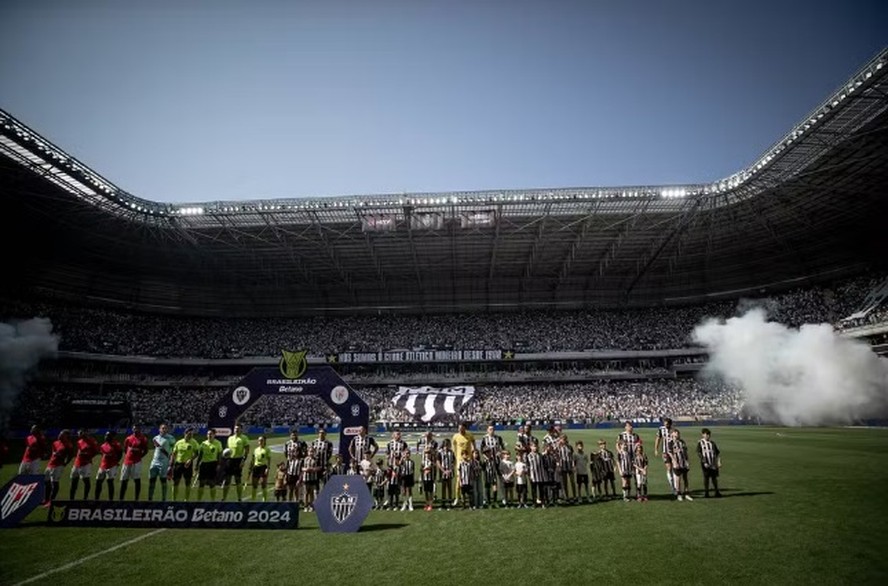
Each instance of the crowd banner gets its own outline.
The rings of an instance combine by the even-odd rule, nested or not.
[[[208,427],[215,429],[218,438],[222,441],[233,433],[234,426],[240,416],[262,397],[267,395],[304,396],[314,396],[324,401],[341,420],[341,428],[339,450],[347,467],[350,463],[349,446],[354,436],[359,434],[361,427],[369,425],[369,405],[328,365],[309,366],[306,358],[307,350],[292,352],[283,350],[278,367],[258,367],[251,370],[236,386],[231,392],[225,394],[210,410]]]
[[[294,529],[298,527],[298,504],[291,502],[157,502],[135,501],[54,501],[46,522],[51,526],[168,528],[227,529]]]
[[[428,386],[416,387],[401,386],[391,402],[394,406],[407,412],[416,419],[425,422],[435,421],[456,415],[472,400],[475,390],[474,386],[462,386],[438,388]]]
[[[16,526],[23,520],[38,506],[44,501],[44,475],[18,475],[12,479],[0,489],[0,528],[11,528]]]
[[[370,491],[362,477],[355,475],[334,475],[327,481],[315,500],[314,505],[319,525],[323,532],[357,532],[369,514],[372,508],[372,498]]]

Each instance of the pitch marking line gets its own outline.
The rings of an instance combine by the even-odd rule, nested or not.
[[[103,555],[107,554],[155,535],[167,530],[167,528],[160,528],[127,541],[118,544],[114,546],[63,565],[17,583],[15,586],[19,586],[35,582],[53,574],[64,571]]]

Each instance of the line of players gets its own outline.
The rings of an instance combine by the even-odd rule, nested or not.
[[[239,426],[235,426],[235,434],[228,438],[228,449],[224,449],[212,429],[207,431],[207,439],[199,443],[194,437],[194,429],[187,429],[179,441],[170,433],[168,425],[160,424],[157,435],[149,440],[138,425],[134,425],[131,433],[121,445],[113,431],[107,431],[101,445],[85,430],[79,430],[73,439],[70,430],[62,430],[54,441],[48,442],[37,425],[31,427],[19,468],[19,474],[40,474],[41,460],[48,460],[44,471],[45,507],[58,497],[60,482],[65,468],[71,462],[69,499],[74,501],[81,480],[83,484],[83,499],[102,499],[103,486],[107,486],[107,500],[115,500],[114,479],[120,478],[119,499],[125,500],[129,482],[134,482],[134,500],[141,500],[143,459],[153,448],[153,454],[148,470],[148,501],[154,500],[157,484],[161,486],[160,499],[166,501],[169,495],[169,485],[172,480],[172,499],[177,501],[179,486],[184,479],[184,500],[189,500],[192,487],[198,483],[197,500],[202,501],[205,488],[209,487],[210,499],[216,500],[216,485],[222,485],[224,501],[232,481],[236,476],[238,500],[243,497],[240,482],[250,444]],[[255,471],[264,468],[266,476],[271,459],[271,451],[265,446],[265,437],[260,437],[250,459],[250,468]],[[90,496],[93,460],[98,456],[100,460],[96,477],[95,492]],[[253,482],[254,497],[258,482]]]
[[[616,497],[615,478],[620,476],[623,500],[629,501],[633,478],[637,500],[647,501],[648,460],[641,440],[628,421],[616,441],[616,455],[608,449],[606,440],[598,440],[598,450],[586,454],[582,441],[571,445],[559,425],[550,427],[541,446],[527,425],[519,427],[515,449],[515,461],[491,425],[479,441],[462,424],[452,438],[438,443],[428,431],[415,446],[421,460],[419,473],[426,511],[436,504],[436,485],[441,484],[439,504],[442,509],[461,505],[467,509],[491,506],[541,507]],[[267,485],[271,467],[271,453],[262,435],[251,452],[248,439],[238,424],[225,449],[210,429],[204,442],[198,443],[191,428],[178,441],[162,423],[156,436],[149,441],[137,424],[121,446],[113,432],[107,432],[101,445],[83,429],[73,441],[66,429],[50,445],[35,425],[27,439],[19,473],[39,474],[39,461],[49,456],[45,472],[46,504],[56,498],[64,467],[73,459],[69,499],[74,500],[81,479],[84,486],[83,499],[90,499],[92,460],[101,455],[93,498],[100,499],[106,483],[108,500],[115,499],[114,482],[122,458],[120,500],[125,498],[129,480],[134,482],[136,500],[140,500],[142,460],[152,446],[154,453],[149,468],[148,501],[153,500],[158,482],[161,487],[161,501],[168,499],[168,481],[172,480],[173,500],[177,500],[179,483],[184,480],[184,500],[189,501],[192,485],[198,485],[197,501],[203,501],[204,489],[209,487],[210,499],[216,501],[216,486],[223,486],[222,501],[227,500],[231,484],[235,486],[238,500],[243,500],[243,469],[250,453],[248,468],[252,486],[251,498],[267,500]],[[310,444],[300,440],[294,430],[284,448],[284,459],[274,471],[275,499],[301,501],[308,511],[324,481],[332,474],[359,474],[371,490],[376,508],[412,510],[416,468],[408,445],[395,430],[385,449],[386,459],[373,460],[380,448],[364,427],[349,445],[351,467],[347,470],[322,429]],[[668,417],[658,431],[654,455],[661,452],[670,485],[677,500],[691,500],[687,477],[690,464],[687,445]],[[720,453],[707,428],[697,445],[707,496],[712,482],[716,497],[722,496],[718,488]]]
[[[431,510],[437,501],[440,508],[476,508],[500,506],[525,508],[589,502],[595,499],[616,497],[615,478],[620,476],[623,501],[630,501],[633,478],[635,482],[635,500],[648,500],[647,481],[649,462],[640,439],[628,421],[617,439],[615,454],[609,450],[605,440],[598,440],[598,450],[587,454],[581,441],[571,445],[560,426],[550,427],[541,444],[532,434],[529,426],[520,426],[515,447],[515,461],[492,425],[478,441],[462,424],[453,438],[438,443],[428,431],[415,446],[421,461],[419,470],[426,510]],[[413,510],[414,465],[409,448],[398,430],[394,431],[385,451],[387,463],[381,458],[372,463],[379,446],[364,431],[351,442],[350,454],[355,467],[349,472],[362,475],[373,494],[375,508]],[[658,431],[654,455],[662,454],[669,483],[677,500],[692,500],[688,483],[689,459],[687,445],[668,417]],[[696,449],[704,472],[705,496],[709,497],[711,484],[719,498],[718,475],[721,464],[719,449],[705,428]],[[436,487],[441,485],[440,498],[436,500]]]

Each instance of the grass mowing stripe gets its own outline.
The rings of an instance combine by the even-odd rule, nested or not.
[[[115,551],[143,540],[147,538],[166,531],[166,528],[161,528],[150,532],[103,550],[50,570],[44,572],[35,576],[17,583],[15,586],[19,586],[37,581],[52,575],[72,568],[98,557]]]

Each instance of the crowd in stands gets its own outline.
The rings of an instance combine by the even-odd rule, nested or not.
[[[689,379],[664,379],[644,381],[601,381],[581,383],[492,385],[478,386],[473,400],[459,413],[460,418],[472,421],[506,421],[518,419],[572,421],[584,423],[617,420],[648,421],[667,415],[676,418],[734,418],[742,411],[742,403],[739,393],[716,384],[708,384]],[[210,410],[221,397],[231,391],[214,388],[178,388],[130,387],[85,389],[83,385],[30,385],[21,396],[12,421],[23,429],[35,422],[50,428],[64,420],[64,412],[71,399],[84,397],[113,399],[130,403],[134,422],[154,425],[165,422],[177,425],[204,425],[208,421]],[[331,425],[339,422],[334,413],[319,398],[300,396],[267,396],[256,402],[240,419],[244,424],[265,427],[287,427],[299,425]],[[412,422],[410,414],[392,405],[397,387],[357,387],[357,391],[371,407],[371,420],[386,422]]]
[[[392,315],[250,319],[221,319],[162,316],[31,302],[4,301],[0,320],[48,316],[61,337],[60,349],[120,355],[177,356],[212,358],[278,355],[281,348],[306,348],[317,354],[348,351],[373,351],[406,348],[515,349],[525,352],[596,350],[658,350],[691,346],[690,334],[694,326],[709,317],[729,317],[756,305],[766,307],[770,318],[795,328],[804,323],[837,323],[855,311],[872,286],[884,277],[863,276],[832,285],[804,288],[765,298],[714,302],[705,305],[632,309],[424,315]],[[883,307],[874,314],[877,319],[888,318]]]

